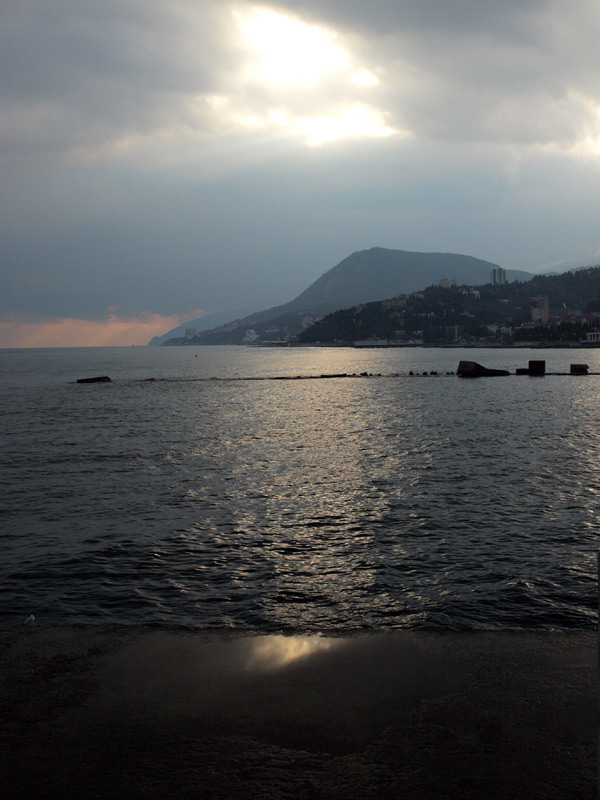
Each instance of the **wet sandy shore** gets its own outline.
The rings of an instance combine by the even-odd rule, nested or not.
[[[11,798],[127,798],[304,799],[331,798],[400,799],[595,798],[597,767],[597,642],[595,632],[541,633],[505,632],[475,633],[402,632],[344,637],[244,637],[193,632],[104,627],[45,628],[33,625],[0,636],[0,728],[2,797]]]

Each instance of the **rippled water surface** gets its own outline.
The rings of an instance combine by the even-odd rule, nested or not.
[[[548,372],[568,372],[570,362],[585,362],[600,373],[600,351],[547,351],[422,349],[398,350],[214,348],[185,348],[0,351],[2,388],[0,623],[7,628],[34,612],[38,621],[152,623],[265,630],[318,630],[408,627],[477,628],[591,627],[596,622],[596,552],[599,546],[600,450],[599,415],[600,376],[511,377],[468,381],[448,375],[464,357],[513,371],[531,358],[546,358]],[[109,374],[113,383],[80,385],[76,378]],[[335,372],[358,377],[314,378]]]

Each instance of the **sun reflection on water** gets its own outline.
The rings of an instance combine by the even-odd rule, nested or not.
[[[258,669],[273,670],[285,667],[292,663],[316,654],[326,652],[342,645],[344,640],[340,639],[312,636],[305,637],[276,635],[275,636],[261,637],[251,641],[251,648],[248,656],[247,669],[252,670]]]

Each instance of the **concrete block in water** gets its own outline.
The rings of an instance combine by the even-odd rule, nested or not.
[[[545,360],[530,360],[528,370],[530,375],[543,376],[545,373],[545,368],[546,364]]]
[[[588,364],[570,364],[570,375],[588,375]]]

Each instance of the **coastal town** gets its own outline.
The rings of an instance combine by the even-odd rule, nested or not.
[[[243,344],[257,346],[325,345],[363,347],[455,346],[551,347],[600,347],[600,267],[582,269],[558,275],[539,275],[528,281],[508,281],[504,268],[496,267],[490,271],[488,284],[467,285],[449,276],[424,289],[319,315],[309,308],[257,320],[248,326],[242,319],[213,330],[198,332],[193,328],[187,329],[185,336],[168,340],[169,345],[218,344]]]
[[[354,346],[397,346],[406,345],[455,346],[595,346],[600,344],[600,302],[597,298],[600,279],[600,267],[557,276],[539,276],[530,281],[508,283],[504,269],[496,268],[491,271],[489,283],[479,286],[459,285],[453,278],[444,278],[436,285],[421,291],[331,314],[301,333],[297,338],[302,343],[325,341],[352,341]]]

